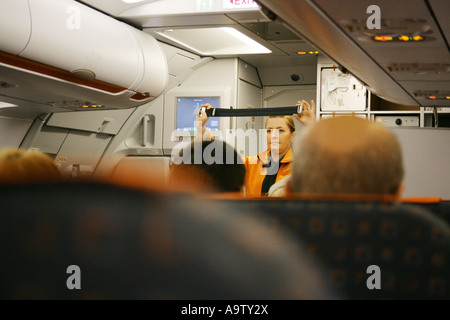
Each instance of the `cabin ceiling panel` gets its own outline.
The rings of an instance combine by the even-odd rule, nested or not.
[[[316,0],[306,1],[284,0],[258,0],[260,4],[277,15],[278,19],[322,51],[326,55],[366,84],[373,93],[386,100],[408,106],[433,105],[435,101],[425,100],[414,93],[409,85],[404,83],[405,79],[415,82],[416,87],[428,88],[434,84],[431,80],[436,76],[440,79],[447,79],[448,74],[449,48],[444,35],[448,28],[448,17],[450,2],[444,0],[435,6],[441,11],[446,11],[447,15],[436,14],[430,8],[436,3],[419,0],[400,0],[396,1],[382,0],[377,1],[367,0],[356,1],[350,0]],[[376,4],[380,9],[380,29],[367,28],[367,22],[373,11],[368,11],[369,6]],[[411,74],[411,69],[424,69],[426,63],[433,65],[430,70],[421,71]],[[400,64],[410,64],[410,71],[397,68]],[[439,103],[450,106],[450,99]],[[436,64],[440,64],[438,72],[433,71]]]

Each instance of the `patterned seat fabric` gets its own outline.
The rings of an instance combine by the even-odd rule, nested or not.
[[[301,252],[306,253],[293,239],[269,229],[256,218],[240,213],[238,208],[230,208],[227,203],[219,204],[184,194],[151,193],[112,185],[89,183],[50,185],[0,186],[1,213],[0,218],[0,299],[224,299],[228,300],[239,299],[257,300],[274,299],[333,299],[337,297],[327,286],[319,266],[302,257]]]
[[[230,200],[242,210],[248,212],[263,211],[266,216],[266,223],[274,228],[287,226],[306,247],[309,253],[327,266],[327,279],[336,290],[344,293],[347,299],[450,299],[450,231],[445,222],[421,207],[408,204],[394,204],[375,202],[363,202],[303,201],[288,199],[258,200]],[[379,289],[374,287],[379,274]]]

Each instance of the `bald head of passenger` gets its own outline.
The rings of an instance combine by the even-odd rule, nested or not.
[[[362,194],[393,195],[398,200],[402,194],[404,172],[401,146],[394,134],[384,127],[371,121],[355,116],[340,116],[322,120],[304,129],[294,142],[294,159],[292,175],[290,183],[290,191],[294,193],[349,194]]]

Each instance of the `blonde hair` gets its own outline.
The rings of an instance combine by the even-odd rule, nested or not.
[[[38,151],[29,151],[8,147],[0,149],[0,184],[35,183],[45,183],[58,182],[62,181],[62,175],[59,169],[50,156]]]
[[[296,131],[294,119],[293,120],[292,116],[270,116],[266,119],[265,128],[267,128],[267,124],[269,119],[274,118],[283,118],[291,133],[292,133]]]

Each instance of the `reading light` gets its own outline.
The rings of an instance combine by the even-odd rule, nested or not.
[[[215,56],[233,54],[256,54],[269,53],[273,52],[233,27],[213,27],[211,28],[171,29],[156,32],[162,36],[184,46],[189,49],[203,55],[211,55]]]
[[[130,4],[135,3],[141,2],[145,0],[122,0],[122,2]]]
[[[315,55],[319,54],[319,51],[308,51],[310,52],[302,51],[301,51],[296,52],[300,55],[304,55],[308,54],[312,55],[315,54]]]
[[[17,107],[19,106],[14,104],[3,102],[0,101],[0,109],[5,108]]]
[[[392,36],[378,35],[380,36],[375,36],[374,35],[373,40],[380,42],[393,41],[405,41],[403,42],[412,41],[423,41],[424,39],[424,37],[417,35],[413,36],[403,35],[393,38]]]
[[[376,41],[391,41],[394,39],[390,36],[375,36],[374,39]]]
[[[427,99],[434,100],[450,100],[450,96],[428,96]]]
[[[86,104],[81,107],[83,108],[102,108],[105,106],[101,105],[90,104]]]
[[[409,41],[410,39],[411,38],[405,35],[403,35],[401,36],[397,39],[404,41]]]

